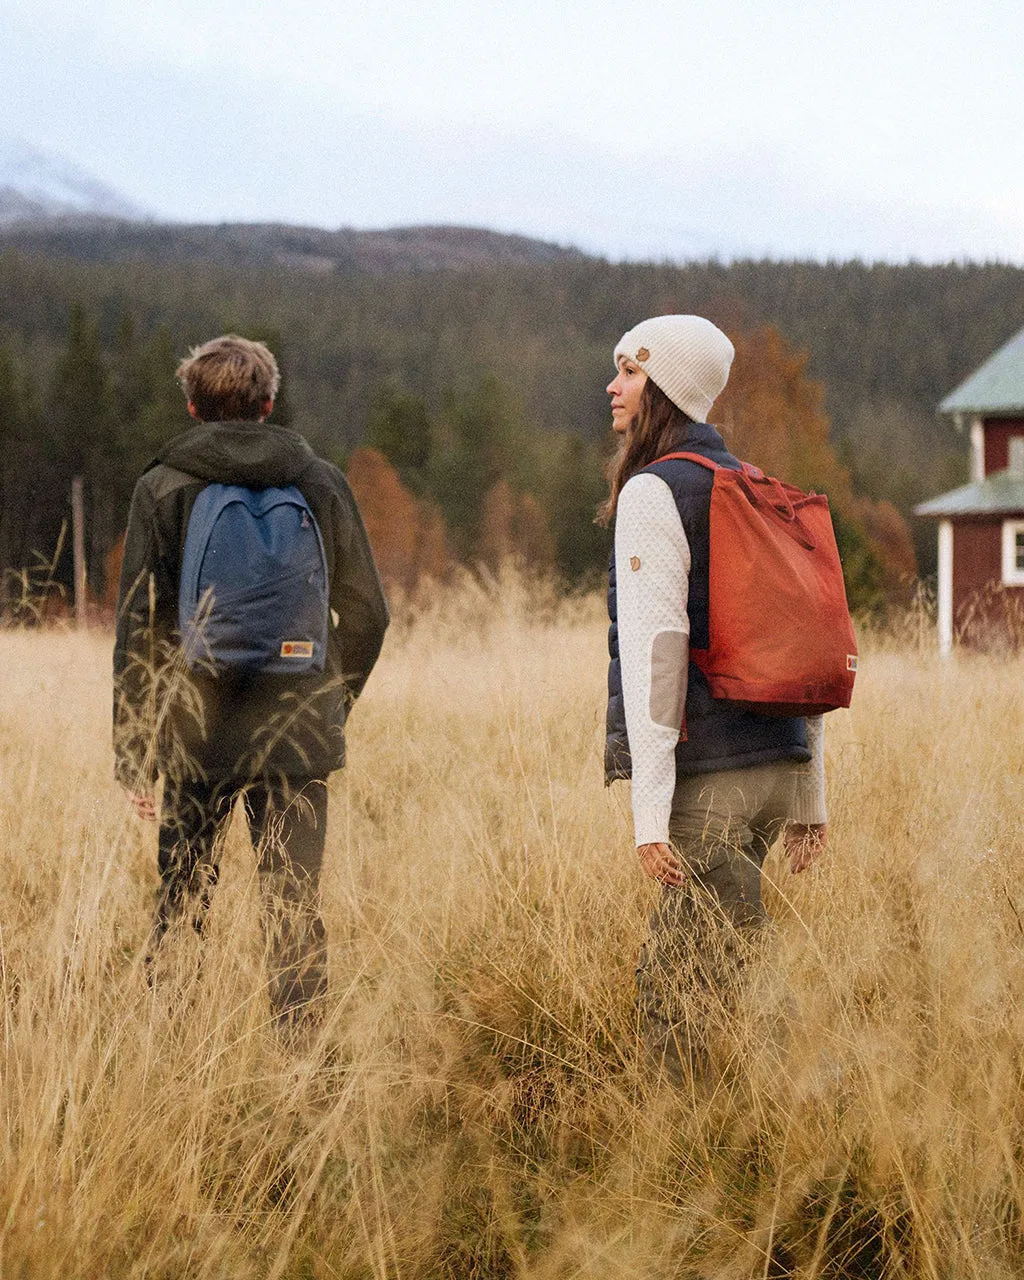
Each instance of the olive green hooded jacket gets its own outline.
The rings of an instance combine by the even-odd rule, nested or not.
[[[317,456],[299,433],[276,425],[247,421],[199,423],[172,440],[138,479],[131,503],[120,582],[114,657],[114,744],[116,777],[131,790],[148,790],[159,772],[181,778],[319,777],[345,764],[344,720],[378,657],[390,615],[359,511],[343,473]],[[191,509],[198,494],[210,481],[254,488],[295,485],[306,499],[320,528],[327,560],[330,612],[325,672],[279,675],[188,671],[184,663],[177,636],[180,563]]]

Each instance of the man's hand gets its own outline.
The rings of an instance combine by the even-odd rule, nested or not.
[[[126,790],[126,795],[129,802],[133,807],[138,817],[146,821],[157,821],[157,813],[154,793],[150,791],[146,792],[134,792]]]
[[[685,876],[681,866],[670,845],[661,842],[641,845],[637,847],[637,853],[647,875],[663,884],[679,886],[685,882]]]
[[[789,822],[786,827],[784,838],[785,849],[792,874],[797,874],[809,869],[826,848],[827,824],[804,824]]]

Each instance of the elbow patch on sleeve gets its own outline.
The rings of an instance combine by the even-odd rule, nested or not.
[[[682,725],[684,712],[685,690],[685,674],[687,670],[689,637],[685,632],[666,630],[657,633],[653,639],[651,649],[651,678],[649,708],[650,717],[654,723],[676,729]]]

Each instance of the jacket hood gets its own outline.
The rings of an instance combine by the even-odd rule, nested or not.
[[[257,489],[293,484],[317,457],[303,437],[291,429],[267,423],[227,421],[223,422],[198,423],[170,441],[149,466],[167,465],[200,479]]]

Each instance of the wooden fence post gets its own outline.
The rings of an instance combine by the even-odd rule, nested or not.
[[[71,497],[73,534],[74,584],[74,600],[76,624],[78,629],[84,629],[87,623],[86,608],[86,597],[87,585],[84,543],[84,518],[83,477],[77,476],[72,479]]]

